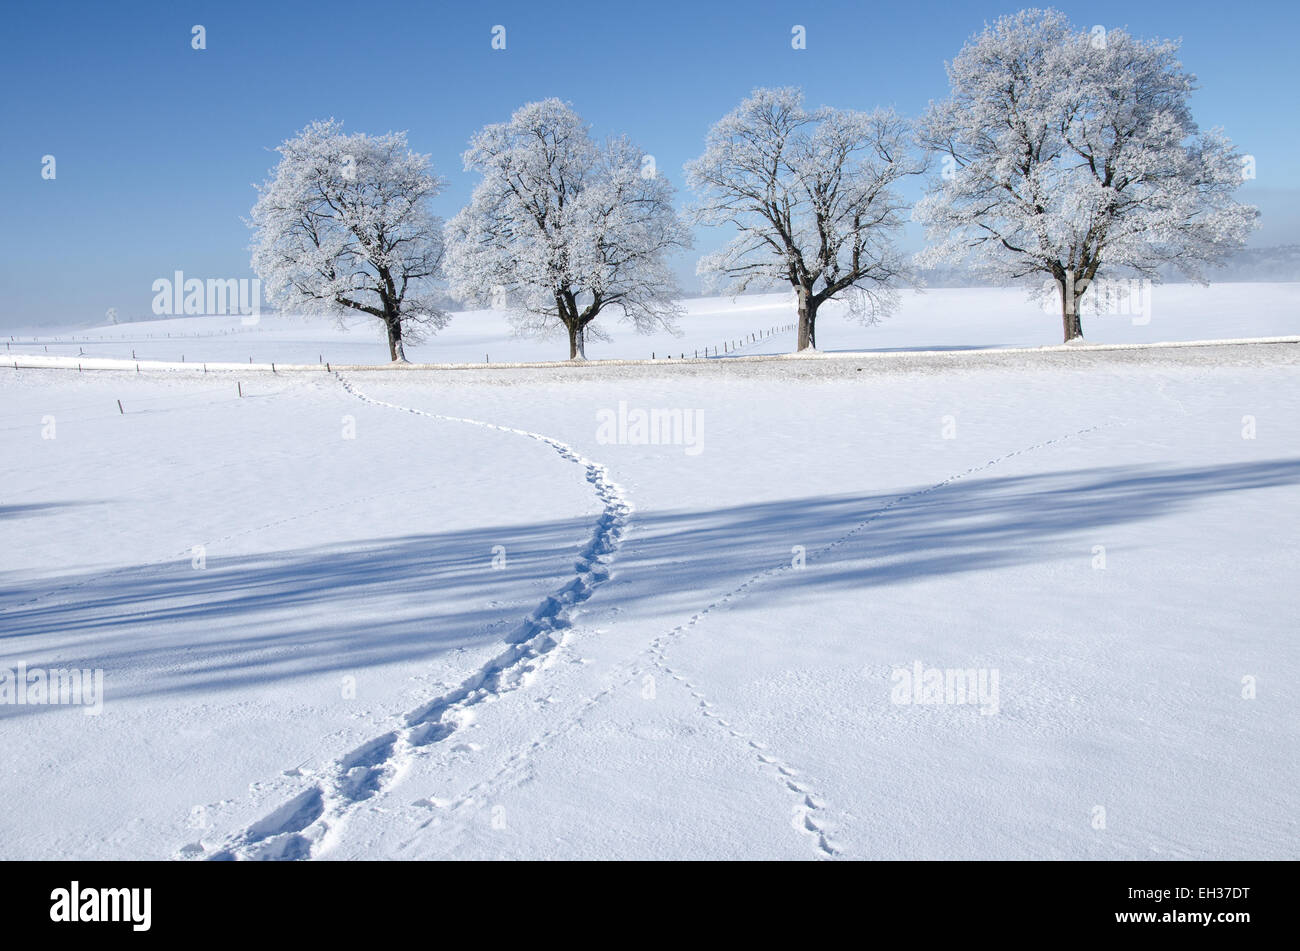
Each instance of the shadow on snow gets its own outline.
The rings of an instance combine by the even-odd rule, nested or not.
[[[130,672],[115,681],[112,696],[146,696],[242,684],[265,684],[316,673],[435,658],[459,649],[495,646],[568,577],[592,527],[588,519],[566,519],[524,526],[408,536],[209,561],[198,571],[187,561],[56,578],[32,587],[0,581],[0,604],[14,605],[0,613],[0,666],[81,667]],[[750,590],[742,606],[755,611],[776,599],[837,589],[885,587],[912,579],[1082,556],[1071,534],[1166,515],[1205,497],[1300,483],[1300,458],[1191,468],[1113,467],[964,480],[898,501],[918,488],[850,496],[806,498],[699,511],[636,512],[615,563],[611,583],[596,594],[589,606],[618,605],[620,620],[663,616],[666,627],[757,572],[789,564],[792,544],[807,547],[809,570],[781,573]],[[819,555],[817,550],[888,506],[888,511],[845,544]],[[505,545],[507,561],[503,571],[490,566],[493,546]],[[0,716],[42,712],[47,707],[8,707]],[[19,603],[65,586],[67,590],[26,606]]]

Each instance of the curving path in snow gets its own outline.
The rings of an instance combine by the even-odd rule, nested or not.
[[[604,466],[578,453],[569,445],[544,434],[461,417],[446,416],[369,398],[341,375],[335,374],[344,389],[362,402],[431,419],[483,427],[536,440],[554,449],[562,458],[581,467],[603,507],[590,540],[573,566],[573,578],[545,599],[506,639],[506,647],[451,691],[438,695],[405,715],[403,726],[374,737],[339,758],[326,775],[260,820],[228,838],[219,848],[205,855],[198,843],[182,848],[180,858],[204,857],[213,860],[313,858],[336,841],[348,816],[360,804],[386,792],[400,778],[409,762],[427,747],[451,738],[473,715],[473,708],[529,683],[564,639],[574,611],[606,579],[632,507],[620,486],[613,482]]]

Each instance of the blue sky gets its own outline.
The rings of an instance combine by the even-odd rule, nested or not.
[[[757,85],[800,85],[811,103],[860,108],[890,105],[912,116],[946,92],[944,65],[984,23],[1028,3],[711,2],[391,3],[387,2],[55,3],[9,5],[0,35],[0,208],[0,327],[92,323],[113,306],[125,317],[149,313],[152,281],[181,269],[189,277],[251,277],[243,221],[275,158],[268,150],[313,119],[334,116],[355,131],[409,130],[412,147],[427,153],[451,185],[435,204],[447,218],[463,204],[476,181],[459,160],[470,133],[528,101],[555,95],[573,103],[598,135],[626,131],[680,188],[683,162],[699,153],[708,127]],[[1252,245],[1300,242],[1300,138],[1295,121],[1297,9],[1296,3],[1110,2],[1056,3],[1080,26],[1125,26],[1138,35],[1183,38],[1183,64],[1200,78],[1192,109],[1202,127],[1221,126],[1257,162],[1258,176],[1240,194],[1263,209],[1263,225]],[[695,290],[694,258],[727,236],[703,233],[678,266],[686,289]],[[806,27],[807,50],[791,50],[792,25]],[[207,50],[191,49],[192,25],[206,27]],[[506,26],[506,50],[491,49],[491,28]],[[58,177],[42,180],[41,159],[54,154]],[[922,237],[913,231],[904,242],[914,248]]]

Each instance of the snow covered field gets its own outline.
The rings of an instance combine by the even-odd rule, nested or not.
[[[103,669],[102,713],[61,705],[0,705],[0,857],[7,858],[667,858],[1300,858],[1300,672],[1294,554],[1300,523],[1300,343],[1186,349],[820,359],[682,366],[318,373],[0,370],[5,458],[0,513],[0,669]],[[269,317],[254,329],[206,318],[109,329],[49,343],[49,355],[227,362],[380,363],[381,337]],[[931,290],[873,329],[822,318],[818,343],[829,351],[1035,346],[1059,342],[1059,323],[1014,292]],[[1089,341],[1119,343],[1300,334],[1296,284],[1157,289],[1149,324],[1116,317],[1084,319]],[[786,300],[693,301],[680,338],[617,336],[589,356],[646,357],[661,346],[685,353],[790,321]],[[425,361],[531,360],[563,357],[563,343],[510,340],[496,316],[463,317],[410,356]],[[969,675],[972,694],[926,691],[934,671]],[[742,355],[790,350],[788,333],[742,348]],[[656,411],[662,440],[641,439],[639,411]]]
[[[251,326],[238,317],[187,317],[95,328],[55,335],[17,335],[4,354],[79,357],[88,364],[95,358],[187,362],[380,364],[389,362],[382,331],[372,318],[352,322],[342,331],[330,320],[263,315]],[[869,328],[846,320],[841,305],[828,303],[818,321],[818,346],[824,351],[887,351],[899,349],[959,349],[1056,345],[1062,341],[1059,314],[1030,300],[1024,291],[997,288],[937,289],[904,292],[898,313]],[[1300,335],[1300,284],[1224,284],[1203,287],[1174,284],[1153,287],[1143,314],[1084,316],[1084,335],[1090,343],[1115,344]],[[678,336],[665,332],[644,336],[611,322],[609,342],[589,341],[590,359],[638,359],[690,356],[717,347],[726,357],[730,341],[742,341],[739,355],[784,354],[794,350],[793,330],[744,344],[748,336],[791,324],[795,317],[790,294],[766,294],[736,298],[705,298],[686,301]],[[407,347],[411,362],[465,363],[562,360],[568,357],[567,344],[562,338],[542,339],[514,337],[504,314],[490,311],[458,313],[447,328],[421,345]]]

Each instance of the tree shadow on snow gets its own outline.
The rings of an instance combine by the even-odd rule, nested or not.
[[[198,571],[186,560],[109,572],[66,575],[31,588],[0,578],[0,602],[13,605],[0,614],[0,666],[81,667],[124,672],[111,689],[114,696],[149,696],[236,685],[269,684],[306,675],[408,661],[428,661],[458,649],[498,646],[543,600],[573,578],[572,566],[591,537],[594,519],[564,519],[523,526],[413,535],[226,559],[212,558]],[[613,564],[614,575],[585,606],[590,612],[617,604],[619,620],[660,616],[666,629],[756,573],[789,564],[793,545],[805,546],[810,570],[781,572],[748,590],[743,607],[753,611],[784,598],[836,589],[881,587],[916,579],[1083,556],[1071,536],[1111,525],[1157,518],[1213,496],[1300,483],[1300,458],[1191,468],[1105,467],[1008,477],[972,477],[931,490],[924,486],[849,496],[801,498],[707,510],[637,512]],[[870,523],[838,546],[818,551],[867,519]],[[41,712],[49,707],[7,707],[0,717]],[[495,545],[505,546],[506,568],[491,567]]]

